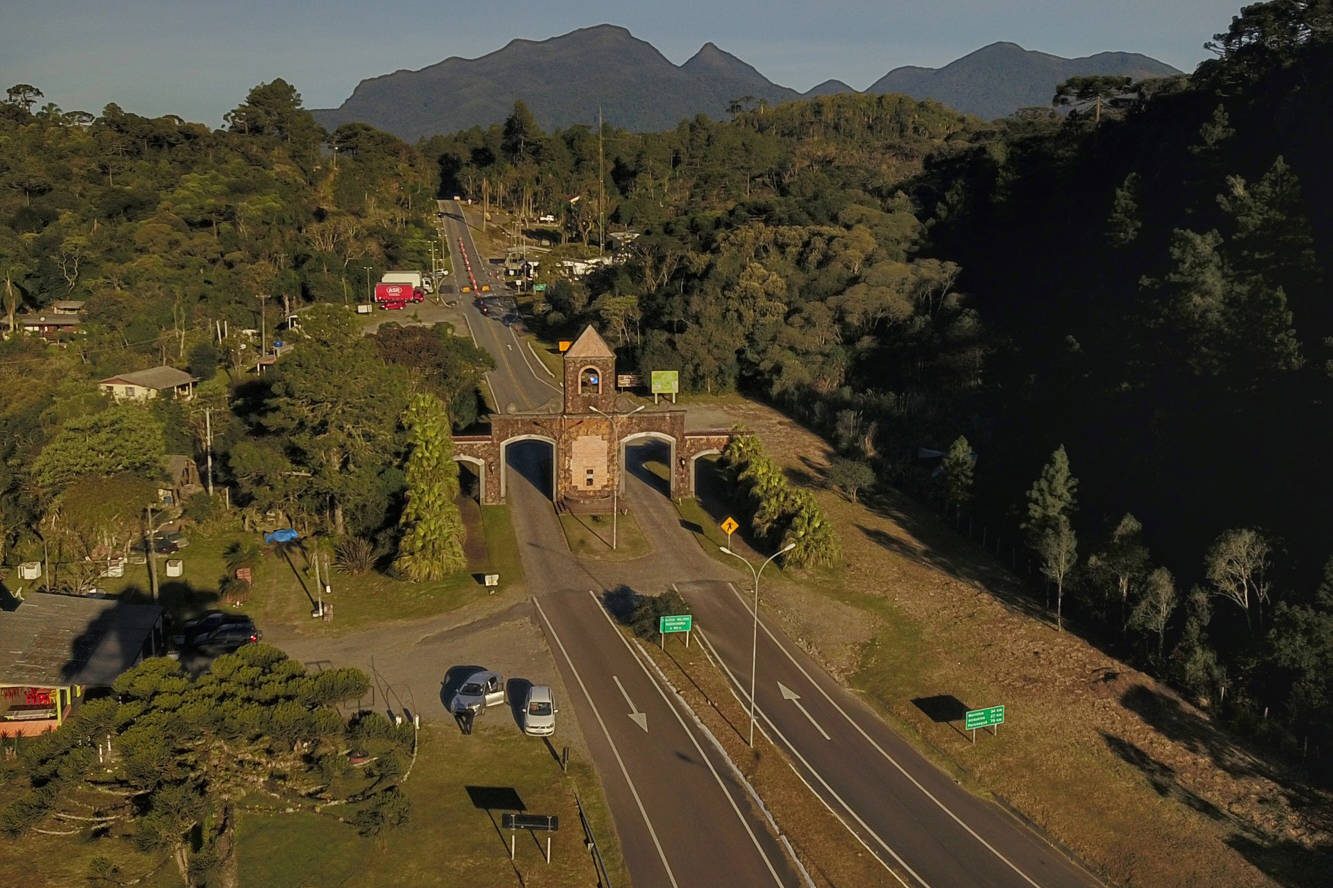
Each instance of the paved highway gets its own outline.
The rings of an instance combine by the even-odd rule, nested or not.
[[[886,867],[886,883],[933,886],[972,885],[1022,888],[1100,885],[1098,881],[1002,809],[967,792],[908,745],[876,715],[761,616],[756,697],[760,724],[787,752],[805,780]],[[645,481],[643,472],[631,472],[625,493],[637,520],[671,575],[696,579],[674,584],[690,604],[700,636],[723,665],[739,698],[748,706],[753,619],[748,598],[737,592],[751,586],[702,552],[668,499]],[[736,583],[716,579],[729,574]]]
[[[748,579],[705,554],[680,523],[679,514],[645,471],[627,472],[626,499],[655,554],[630,562],[584,562],[571,556],[547,494],[551,465],[534,445],[514,446],[509,501],[528,583],[605,785],[632,877],[641,886],[797,884],[792,870],[724,761],[631,646],[618,634],[596,594],[625,587],[650,595],[676,585],[689,601],[701,636],[730,677],[737,695],[747,703],[752,615],[737,587],[748,589]],[[799,774],[885,868],[884,883],[940,887],[967,884],[1021,888],[1100,885],[1093,877],[997,805],[971,795],[906,744],[881,719],[774,628],[761,620],[757,699],[762,728],[787,751]],[[559,393],[533,361],[514,357],[522,344],[505,328],[467,304],[476,340],[498,360],[490,381],[498,398],[520,410],[535,409]],[[456,207],[444,224],[459,273],[466,279],[464,251],[479,282],[494,282]]]
[[[726,760],[675,697],[660,685],[650,665],[614,625],[600,597],[603,589],[634,588],[657,593],[668,581],[649,557],[628,563],[582,563],[569,552],[550,500],[543,491],[549,477],[549,458],[533,447],[516,448],[516,471],[511,474],[509,498],[525,574],[538,614],[570,694],[609,801],[632,880],[637,886],[800,886],[801,881]]]
[[[497,366],[487,377],[498,410],[505,413],[538,411],[561,396],[560,382],[547,373],[520,338],[497,318],[484,316],[472,302],[475,297],[483,295],[506,295],[503,281],[492,276],[492,268],[477,248],[458,201],[441,201],[436,203],[442,213],[441,238],[451,255],[453,270],[452,281],[457,289],[469,284],[468,273],[470,269],[478,285],[490,284],[491,294],[458,293],[459,308],[475,342],[493,356]]]

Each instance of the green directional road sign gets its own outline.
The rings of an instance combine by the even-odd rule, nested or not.
[[[533,290],[539,293],[546,292],[547,288],[547,283],[539,283],[534,285]]]
[[[669,633],[688,632],[692,631],[692,615],[688,614],[682,615],[664,615],[659,618],[659,633],[664,635]]]
[[[1004,705],[1000,705],[981,709],[966,711],[964,730],[974,730],[982,728],[997,726],[1004,723],[1005,709]]]

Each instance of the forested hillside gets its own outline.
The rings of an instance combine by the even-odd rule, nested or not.
[[[1034,593],[1098,642],[1171,680],[1226,718],[1299,756],[1328,755],[1319,735],[1333,717],[1326,677],[1333,663],[1332,481],[1318,466],[1333,439],[1333,314],[1327,297],[1333,254],[1327,150],[1332,141],[1333,12],[1328,4],[1282,1],[1250,7],[1217,41],[1218,57],[1190,78],[1151,83],[1126,104],[1124,82],[1089,78],[1069,87],[1088,107],[1071,115],[1027,114],[985,126],[930,103],[893,96],[835,96],[741,114],[725,125],[697,119],[651,137],[604,130],[611,227],[642,229],[629,262],[551,290],[546,324],[555,332],[596,321],[627,360],[645,369],[677,368],[694,391],[746,389],[772,399],[827,434],[849,461],[870,463],[881,483],[900,484],[998,532],[1032,566]],[[433,139],[422,147],[439,160],[445,193],[489,194],[514,208],[560,208],[569,237],[588,242],[596,237],[598,135],[583,127],[543,134],[520,105],[504,125]]]
[[[249,517],[279,514],[291,521],[374,540],[382,553],[391,543],[405,482],[400,464],[409,442],[398,421],[413,389],[438,396],[462,425],[475,419],[479,374],[489,361],[468,343],[424,329],[405,334],[391,326],[366,340],[347,316],[304,312],[315,302],[363,302],[367,277],[391,267],[426,268],[434,205],[431,169],[411,146],[362,125],[348,125],[328,135],[317,126],[290,85],[280,80],[255,87],[218,132],[171,116],[147,120],[110,105],[98,116],[42,104],[39,88],[21,84],[11,88],[0,108],[0,282],[4,313],[0,346],[0,564],[50,556],[58,587],[84,591],[99,574],[90,557],[106,558],[141,537],[145,506],[155,501],[165,453],[196,456],[202,469],[210,429],[217,481]],[[97,380],[165,363],[198,379],[194,399],[112,404],[97,389]],[[47,315],[56,301],[83,302],[80,330],[54,334],[55,343],[12,330],[16,318]],[[261,351],[277,338],[301,342],[260,378],[254,373]],[[202,496],[186,506],[191,517],[207,518],[222,499]],[[291,329],[283,312],[302,313],[300,329]]]

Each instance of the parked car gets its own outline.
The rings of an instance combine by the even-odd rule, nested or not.
[[[262,632],[247,618],[245,622],[225,623],[195,641],[193,646],[206,653],[230,653],[248,644],[258,643],[262,638]]]
[[[485,669],[468,676],[454,695],[450,703],[450,711],[456,713],[468,710],[476,713],[490,706],[503,704],[505,700],[503,680],[499,674]]]
[[[555,726],[555,715],[559,712],[555,706],[551,688],[543,685],[531,685],[528,690],[522,713],[522,726],[524,733],[534,736],[545,736],[553,733]]]
[[[227,623],[251,623],[251,618],[245,613],[232,613],[216,610],[210,610],[199,617],[188,621],[182,624],[178,633],[173,636],[173,642],[178,645],[191,645]]]

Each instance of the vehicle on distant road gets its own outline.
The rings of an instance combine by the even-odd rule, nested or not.
[[[550,686],[532,685],[528,690],[522,713],[522,728],[525,734],[536,736],[545,736],[553,733],[555,726],[555,716],[559,711],[555,706]]]
[[[172,637],[172,642],[178,646],[185,645],[195,646],[199,640],[206,638],[222,626],[230,624],[250,624],[253,629],[251,618],[246,614],[214,610],[210,610],[199,617],[185,622],[181,627],[181,631]]]
[[[544,223],[553,223],[557,220],[555,216],[551,214],[546,214],[539,216],[538,221]]]
[[[451,699],[449,709],[454,713],[469,711],[477,713],[489,706],[504,704],[505,694],[502,678],[498,673],[486,670],[473,673],[467,677]]]

